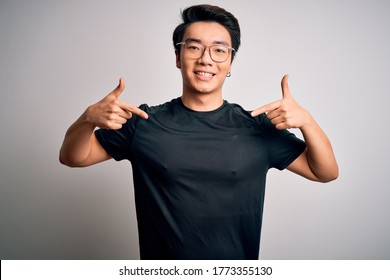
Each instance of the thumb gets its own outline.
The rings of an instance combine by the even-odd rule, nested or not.
[[[288,85],[288,75],[284,75],[281,82],[282,93],[283,99],[286,98],[288,98],[292,96]]]
[[[122,76],[119,80],[119,84],[118,85],[109,95],[111,95],[115,97],[115,98],[119,98],[119,97],[124,90],[125,88],[124,78],[123,80]]]

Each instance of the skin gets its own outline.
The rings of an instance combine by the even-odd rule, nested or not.
[[[60,152],[60,162],[71,167],[82,167],[89,166],[112,158],[100,144],[96,138],[94,132],[96,127],[116,130],[121,128],[123,124],[135,114],[145,119],[149,118],[147,113],[138,108],[120,100],[119,98],[125,88],[124,78],[120,78],[118,86],[100,101],[88,107],[84,113],[69,128],[66,133]]]
[[[289,170],[313,181],[326,182],[336,179],[338,175],[338,166],[329,139],[308,111],[301,107],[294,99],[288,86],[288,75],[282,78],[282,98],[272,103],[260,107],[252,112],[253,117],[265,113],[277,129],[297,128],[301,130],[307,146],[306,150],[292,163],[288,166]],[[123,102],[119,98],[125,88],[124,79],[120,78],[118,86],[110,93],[100,101],[88,107],[76,122],[70,126],[66,134],[60,152],[60,162],[71,167],[82,167],[92,165],[112,157],[103,149],[93,133],[96,127],[111,129],[119,129],[135,114],[147,120],[148,115],[137,107]],[[183,90],[181,98],[185,106],[196,111],[209,111],[217,109],[223,104],[222,89],[226,76],[232,70],[232,59],[230,58],[221,63],[214,62],[206,50],[200,59],[188,59],[182,50],[179,54],[176,50],[176,66],[181,70],[183,85]],[[229,32],[220,24],[213,22],[198,22],[189,25],[183,37],[183,41],[189,38],[195,39],[208,46],[218,42],[223,42],[231,47],[231,40]],[[213,73],[212,77],[200,75],[199,72]]]
[[[338,177],[338,165],[330,142],[327,136],[314,119],[309,112],[299,105],[295,100],[292,95],[288,85],[288,76],[286,74],[281,81],[282,92],[282,98],[276,101],[258,108],[250,114],[254,117],[267,112],[267,116],[277,129],[285,129],[296,128],[300,129],[306,143],[307,147],[301,155],[287,167],[287,169],[304,177],[311,180],[321,182],[328,182],[334,180]]]
[[[176,66],[181,70],[183,83],[183,87],[182,100],[185,106],[197,111],[210,111],[219,107],[223,104],[222,91],[222,87],[227,75],[231,70],[232,66],[230,58],[221,63],[217,63],[212,60],[207,49],[204,53],[202,57],[198,59],[193,59],[187,58],[182,50],[179,55],[176,51]],[[186,32],[184,33],[182,41],[185,41],[190,38],[198,40],[203,44],[207,46],[220,42],[224,42],[231,48],[231,40],[230,35],[226,28],[219,24],[214,22],[196,22],[187,27]],[[195,74],[198,70],[215,74],[210,78]]]

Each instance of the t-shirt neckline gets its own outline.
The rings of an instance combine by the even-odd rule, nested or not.
[[[227,103],[226,99],[225,101],[224,99],[222,105],[217,108],[213,110],[207,111],[198,111],[188,108],[182,101],[181,97],[178,97],[177,100],[181,107],[188,112],[193,113],[191,114],[202,115],[206,115],[216,113],[220,111],[224,108]]]

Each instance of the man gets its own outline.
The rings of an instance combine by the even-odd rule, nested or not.
[[[240,44],[240,30],[237,19],[233,15],[221,8],[208,5],[191,6],[183,11],[183,23],[176,28],[173,35],[177,67],[182,73],[183,89],[182,96],[159,106],[142,105],[138,108],[123,102],[119,98],[125,87],[123,79],[120,79],[118,87],[100,101],[88,107],[78,120],[68,129],[60,153],[60,161],[68,166],[79,167],[87,166],[113,158],[117,160],[128,159],[132,164],[141,259],[258,259],[266,176],[269,168],[287,169],[311,180],[325,182],[335,179],[338,175],[338,167],[328,138],[308,112],[297,104],[288,87],[288,76],[282,78],[282,99],[249,112],[238,105],[229,103],[222,98],[222,88],[225,78],[230,76],[233,61]],[[288,132],[288,128],[299,128],[302,132],[305,142]]]

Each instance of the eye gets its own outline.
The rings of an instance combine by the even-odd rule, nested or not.
[[[214,46],[213,48],[213,52],[220,54],[224,54],[228,52],[228,49],[226,47],[220,46]]]
[[[186,44],[186,48],[189,50],[194,51],[198,51],[202,48],[197,44],[191,43],[187,43],[189,44]]]

